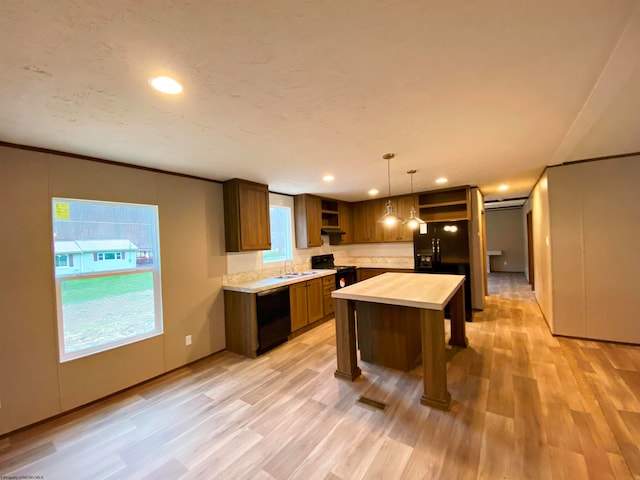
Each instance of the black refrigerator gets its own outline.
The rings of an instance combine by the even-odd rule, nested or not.
[[[434,222],[421,225],[414,233],[414,265],[416,273],[453,274],[465,275],[465,305],[466,317],[469,322],[472,317],[470,261],[469,248],[470,242],[468,221],[457,221],[453,222]]]

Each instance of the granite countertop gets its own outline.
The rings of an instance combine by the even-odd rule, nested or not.
[[[435,275],[407,273],[385,273],[332,292],[332,298],[378,303],[436,310],[442,310],[456,292],[464,284],[465,275],[455,275],[439,274]]]
[[[259,293],[268,290],[326,276],[335,274],[337,270],[329,269],[317,269],[298,273],[284,278],[277,276],[260,279],[244,283],[234,284],[222,284],[223,290],[245,293]]]

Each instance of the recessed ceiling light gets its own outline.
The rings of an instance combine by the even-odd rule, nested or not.
[[[504,191],[509,189],[509,186],[505,184],[503,184],[498,187],[498,190],[503,191]]]
[[[439,177],[441,178],[436,179],[435,183],[439,184],[443,184],[448,182],[448,179],[444,177]]]
[[[374,196],[378,194],[379,192],[378,190],[374,188],[375,189],[370,189],[368,192],[368,193],[370,196]]]
[[[330,182],[335,180],[335,177],[331,175],[325,175],[323,178],[324,181],[326,182]]]
[[[175,95],[181,93],[183,89],[182,85],[175,80],[170,77],[163,76],[157,77],[150,80],[150,83],[153,88],[163,93]]]

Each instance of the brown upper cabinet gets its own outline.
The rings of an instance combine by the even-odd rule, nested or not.
[[[365,201],[357,202],[353,204],[353,243],[377,243],[384,242],[384,225],[376,221],[384,214],[384,209],[387,199],[376,199]]]
[[[296,248],[303,248],[322,246],[321,229],[342,230],[344,234],[329,235],[330,244],[413,242],[413,230],[405,224],[388,227],[376,221],[384,214],[388,198],[376,199],[352,203],[329,199],[307,194],[294,197],[296,232]],[[457,187],[420,193],[391,197],[395,212],[403,218],[408,218],[411,207],[415,208],[418,216],[427,222],[471,220],[470,186]]]
[[[471,211],[470,190],[469,186],[432,191],[418,194],[418,205],[420,218],[428,222],[456,221],[461,220],[471,220]]]
[[[383,226],[384,236],[384,242],[404,242],[413,241],[413,230],[406,224],[399,223],[392,227]],[[395,213],[404,218],[404,219],[408,219],[411,207],[414,206],[417,213],[417,206],[414,201],[414,195],[407,195],[403,196],[392,198]]]
[[[340,201],[338,204],[339,221],[339,225],[342,231],[345,232],[340,238],[339,236],[339,242],[335,243],[346,244],[353,243],[353,209],[351,204],[346,202]]]
[[[294,196],[294,203],[296,231],[296,248],[305,248],[322,246],[321,229],[331,229],[344,231],[343,236],[337,233],[329,235],[330,245],[352,243],[351,233],[352,229],[352,207],[349,203],[307,194]]]
[[[225,243],[227,252],[236,252],[262,250],[271,250],[269,203],[269,195],[268,186],[240,179],[233,179],[223,183],[224,212],[225,228]]]
[[[321,198],[307,194],[294,196],[294,210],[296,233],[296,248],[306,248],[322,246],[321,232],[322,220],[322,211]]]

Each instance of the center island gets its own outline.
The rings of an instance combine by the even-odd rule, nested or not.
[[[449,314],[451,322],[451,337],[448,344],[467,347],[465,328],[464,275],[409,273],[385,273],[332,292],[335,303],[337,361],[336,377],[353,381],[361,375],[361,371],[357,364],[355,314],[358,304],[374,307],[366,309],[368,316],[384,316],[397,309],[395,317],[415,317],[420,322],[423,372],[423,394],[421,398],[422,404],[446,410],[449,409],[451,398],[447,388],[445,347],[444,312],[445,306],[449,305]],[[375,304],[384,305],[384,308],[375,309]]]

